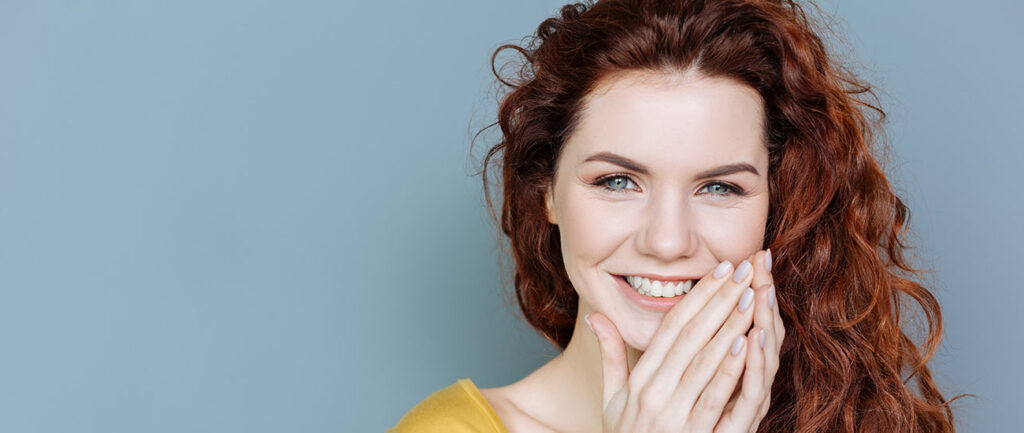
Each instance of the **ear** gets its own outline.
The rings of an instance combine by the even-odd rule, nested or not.
[[[546,215],[548,222],[554,225],[557,225],[557,219],[555,215],[553,197],[553,185],[549,184],[545,190],[545,199]]]

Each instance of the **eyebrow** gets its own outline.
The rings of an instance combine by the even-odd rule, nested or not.
[[[641,164],[635,161],[620,155],[609,152],[600,152],[587,158],[582,162],[602,161],[617,165],[629,170],[637,172],[643,175],[649,175],[649,170]],[[740,172],[749,172],[759,176],[759,172],[750,163],[735,163],[717,167],[698,173],[695,179],[699,180],[727,175]]]

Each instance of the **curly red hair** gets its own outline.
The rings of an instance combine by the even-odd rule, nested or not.
[[[914,279],[923,272],[913,268],[904,254],[909,212],[871,152],[885,149],[884,135],[879,134],[885,115],[872,88],[835,60],[817,34],[818,26],[795,1],[604,0],[563,6],[559,17],[545,19],[527,45],[502,44],[491,56],[492,72],[508,90],[501,98],[497,123],[504,138],[487,151],[482,168],[486,203],[509,241],[515,264],[514,295],[526,320],[550,341],[564,350],[573,332],[578,300],[562,261],[558,230],[545,219],[544,192],[551,184],[561,147],[578,123],[583,99],[601,81],[615,74],[633,71],[674,72],[694,67],[705,75],[733,78],[757,90],[764,99],[769,156],[770,208],[764,244],[775,252],[774,276],[787,332],[772,393],[771,407],[758,432],[954,432],[952,408],[936,387],[926,363],[933,356],[942,335],[941,309],[932,294]],[[919,346],[901,329],[901,300],[907,296],[917,303],[927,322],[927,339]],[[526,60],[508,80],[494,68],[499,52],[512,48]],[[503,193],[500,220],[495,213],[487,173],[490,164],[500,164]],[[916,377],[917,391],[909,385]]]

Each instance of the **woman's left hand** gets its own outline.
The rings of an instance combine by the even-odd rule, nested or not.
[[[720,419],[714,429],[715,433],[754,433],[769,409],[772,384],[779,365],[779,355],[785,332],[776,297],[771,272],[771,256],[769,251],[756,253],[748,259],[752,263],[755,271],[751,286],[755,290],[754,317],[754,325],[747,335],[748,346],[746,362],[741,384],[727,403]]]

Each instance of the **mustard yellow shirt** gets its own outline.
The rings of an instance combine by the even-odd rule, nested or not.
[[[435,392],[417,404],[404,415],[394,427],[386,430],[387,433],[428,433],[441,432],[464,433],[509,433],[495,411],[472,381],[468,378],[462,378],[451,385]]]

